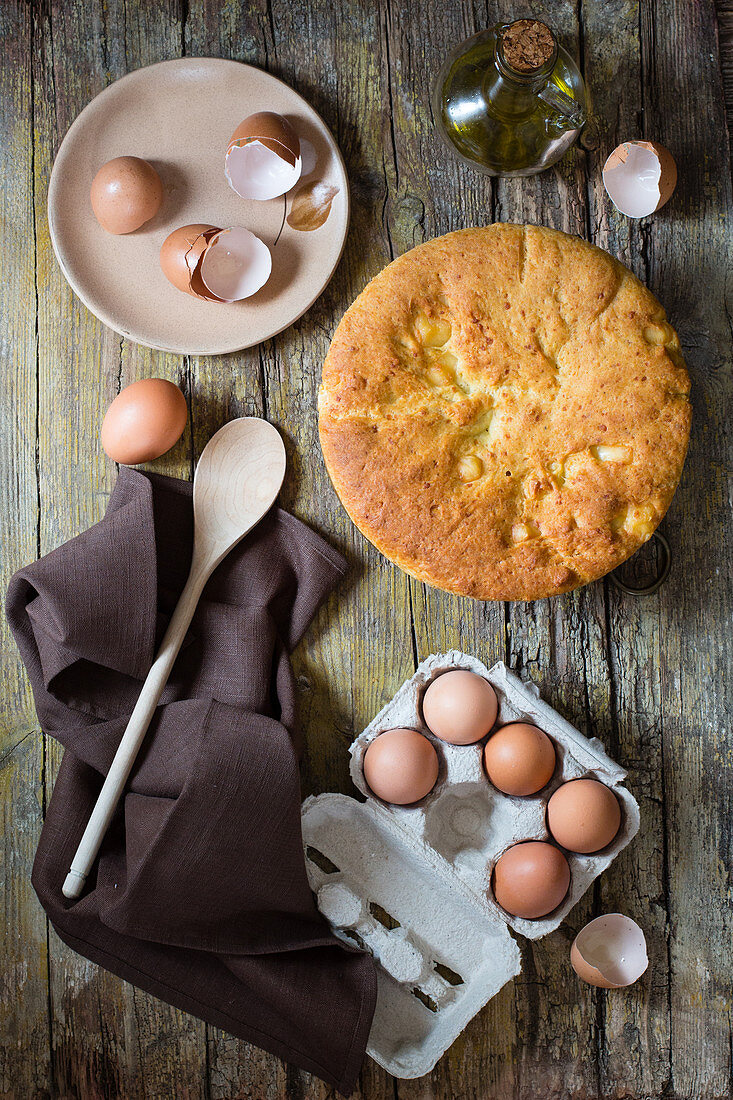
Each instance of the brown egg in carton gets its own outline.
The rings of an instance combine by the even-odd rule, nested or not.
[[[627,773],[606,754],[598,740],[586,738],[500,662],[489,669],[475,657],[455,651],[427,658],[351,746],[351,776],[366,803],[332,793],[309,799],[303,805],[303,833],[310,881],[322,911],[339,935],[370,950],[378,962],[378,999],[368,1052],[397,1077],[415,1077],[427,1073],[476,1012],[520,969],[518,949],[507,928],[535,940],[555,929],[592,883],[639,829],[639,806],[622,784]],[[565,782],[582,778],[598,779],[613,791],[621,807],[621,824],[612,842],[600,851],[584,855],[564,850],[570,867],[570,886],[562,903],[546,916],[532,920],[513,916],[496,904],[491,879],[496,861],[510,847],[528,839],[554,842],[546,825],[546,807],[552,793]],[[364,779],[364,756],[369,745],[384,731],[397,728],[415,729],[433,744],[439,759],[438,777],[432,790],[415,805],[389,805],[374,795]],[[421,706],[426,689],[436,677],[455,669],[468,670],[486,679],[496,691],[499,712],[490,733],[474,744],[453,745],[436,738],[425,724]],[[557,760],[553,777],[536,795],[519,797],[503,794],[487,779],[482,748],[497,729],[512,722],[527,722],[544,731],[553,741]],[[403,971],[407,954],[413,960],[406,977]],[[446,972],[459,980],[446,983]]]

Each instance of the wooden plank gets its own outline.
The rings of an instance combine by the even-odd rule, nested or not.
[[[599,1084],[596,1052],[599,1041],[593,997],[578,998],[568,962],[569,932],[563,928],[564,935],[551,936],[534,944],[523,944],[523,971],[514,984],[517,1021],[516,1096],[530,1100],[540,1091],[547,1096],[596,1095]],[[607,673],[604,652],[604,607],[602,586],[593,586],[554,600],[507,605],[507,663],[538,684],[544,697],[584,733],[604,735],[604,718],[608,713],[606,693]],[[497,189],[496,218],[502,221],[536,223],[587,237],[585,155],[577,146],[554,168],[529,179],[500,179]],[[582,49],[576,4],[566,2],[553,5],[551,23],[564,47],[578,60]],[[573,911],[571,921],[583,924],[593,913],[593,894],[588,894]],[[508,19],[531,14],[528,6],[506,5],[501,12]]]
[[[191,410],[191,470],[211,435],[230,418],[245,415],[265,415],[260,349],[256,348],[229,356],[200,357],[186,358]],[[286,1095],[288,1068],[279,1060],[219,1029],[206,1025],[206,1087],[213,1100],[237,1096],[261,1096],[267,1098]],[[218,7],[196,2],[186,6],[181,27],[181,48],[184,55],[234,57],[262,65],[265,58],[261,35],[269,33],[269,25],[262,12],[247,11],[241,6],[230,10],[224,18]],[[239,49],[244,42],[244,53]]]
[[[324,471],[318,445],[315,400],[321,362],[337,318],[368,277],[384,265],[387,248],[384,231],[373,211],[357,203],[343,261],[325,295],[303,318],[283,334],[255,349],[227,357],[207,357],[190,362],[193,393],[220,395],[211,407],[200,401],[193,416],[196,453],[227,415],[265,414],[284,433],[289,471],[281,498],[283,505],[318,529],[327,530],[329,539],[349,556],[358,577],[327,602],[293,661],[301,691],[300,716],[308,749],[303,791],[349,789],[346,746],[412,668],[405,578],[366,547],[340,508]],[[379,57],[366,52],[362,43],[363,19],[337,18],[326,6],[315,9],[302,0],[295,4],[275,3],[261,8],[228,10],[225,36],[219,14],[200,4],[191,5],[186,24],[186,51],[195,54],[215,53],[266,67],[306,96],[334,131],[347,160],[354,155],[349,138],[358,117],[361,135],[379,132],[383,118],[379,109]],[[210,1029],[208,1043],[212,1096],[245,1095],[320,1100],[333,1092],[319,1080],[215,1029]],[[390,1088],[386,1074],[374,1065],[364,1071],[374,1100]],[[341,65],[349,72],[349,88],[354,88],[346,120],[339,115],[345,98],[337,82]],[[385,608],[393,608],[378,651],[374,651],[375,624]],[[323,668],[331,670],[329,695],[323,691]],[[304,59],[307,63],[308,80],[303,84]],[[369,586],[365,581],[369,561]]]
[[[105,409],[121,383],[151,372],[176,375],[173,361],[138,348],[130,351],[119,337],[103,326],[73,297],[54,260],[49,241],[45,202],[52,159],[62,137],[77,114],[96,93],[127,70],[175,53],[181,29],[162,3],[127,7],[119,1],[91,11],[84,5],[57,4],[37,12],[38,43],[34,74],[38,106],[36,126],[36,221],[38,242],[40,413],[39,467],[42,520],[40,548],[43,553],[100,519],[117,472],[98,446],[98,432]],[[139,1097],[170,1094],[173,1079],[181,1093],[193,1098],[206,1094],[204,1025],[160,1003],[79,957],[53,936],[51,942],[51,990],[54,1084],[60,1095]],[[61,754],[56,744],[49,741],[48,793],[52,787]],[[189,455],[185,455],[183,467],[190,470]],[[176,471],[175,459],[164,468]]]
[[[0,175],[5,183],[0,193],[0,265],[3,272],[3,308],[0,317],[0,536],[3,592],[11,573],[36,556],[38,513],[36,478],[36,405],[37,401],[35,255],[32,178],[33,170],[33,94],[31,68],[33,33],[30,9],[20,2],[0,6]],[[0,805],[2,809],[2,871],[0,875],[0,905],[5,915],[0,1012],[0,1097],[45,1094],[50,1087],[50,1059],[46,920],[30,885],[30,871],[42,821],[44,751],[25,674],[4,616],[0,620],[1,665],[0,762]]]
[[[718,25],[718,33],[719,53],[728,128],[729,146],[733,146],[733,2],[729,0],[716,0],[716,9]]]
[[[391,193],[385,209],[394,256],[424,241],[463,226],[488,224],[492,219],[494,189],[492,182],[452,156],[436,133],[428,103],[431,84],[450,48],[487,25],[481,9],[474,12],[458,5],[442,9],[426,2],[401,8],[388,3],[385,13],[385,30],[388,44],[390,117],[385,120],[383,140]],[[427,1079],[396,1082],[396,1095],[403,1099],[423,1097],[429,1079],[431,1096],[468,1096],[500,1094],[512,1085],[517,1022],[512,985],[504,989],[469,1025]],[[504,657],[504,607],[455,597],[410,579],[410,591],[416,659],[453,648],[476,654],[489,663]]]
[[[624,851],[600,884],[598,896],[601,911],[622,911],[634,917],[644,929],[653,963],[640,983],[622,995],[594,993],[581,986],[581,995],[596,1002],[598,1024],[604,1055],[599,1066],[601,1083],[608,1092],[628,1087],[634,1095],[661,1095],[670,1078],[669,1052],[670,1030],[666,939],[668,917],[664,887],[666,871],[664,853],[658,842],[664,827],[661,794],[664,749],[659,668],[660,637],[660,610],[669,594],[664,588],[656,597],[642,599],[626,596],[607,584],[608,648],[610,663],[610,751],[629,771],[629,785],[640,804],[643,827],[631,846]],[[646,250],[643,225],[619,215],[602,186],[601,171],[607,155],[622,139],[638,136],[642,81],[638,4],[616,0],[612,3],[584,3],[583,11],[586,74],[593,93],[594,114],[582,138],[588,156],[589,212],[595,242],[629,265],[645,283],[651,275],[644,260]]]
[[[647,251],[650,286],[663,298],[678,330],[692,379],[693,425],[690,450],[679,491],[665,523],[676,567],[663,593],[660,627],[661,716],[664,739],[661,796],[665,826],[666,874],[664,884],[669,914],[671,1088],[678,1096],[724,1097],[731,1088],[731,945],[733,926],[728,871],[731,847],[731,728],[725,717],[730,661],[731,586],[725,558],[732,541],[726,465],[731,453],[731,331],[726,279],[730,266],[730,218],[733,209],[723,99],[718,66],[709,62],[717,47],[713,0],[696,3],[652,3],[641,8],[645,134],[668,145],[676,155],[680,176],[676,197],[650,224]]]

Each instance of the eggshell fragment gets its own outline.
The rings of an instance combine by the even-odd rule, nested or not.
[[[115,461],[124,465],[134,465],[157,458],[173,447],[183,432],[187,419],[187,407],[185,398],[179,387],[166,379],[152,378],[138,381],[122,389],[107,410],[101,429],[101,441],[104,451]]]
[[[612,201],[619,211],[629,217],[638,218],[649,215],[660,209],[670,198],[676,186],[677,170],[675,161],[668,149],[656,142],[640,141],[628,141],[619,145],[608,157],[602,171],[604,187]]]
[[[438,777],[439,763],[436,751],[430,741],[417,731],[405,728],[395,728],[382,733],[370,743],[364,756],[364,778],[374,794],[387,802],[399,805],[407,805],[417,802],[431,791]]]
[[[302,163],[299,138],[289,122],[280,115],[273,112],[258,112],[245,119],[232,134],[225,157],[225,175],[232,189],[243,198],[264,201],[283,195],[295,185],[302,173]]]
[[[293,228],[300,231],[312,231],[324,224],[329,215],[333,199],[338,192],[338,188],[319,181],[314,183],[304,184],[293,197],[291,210],[287,218],[288,224]]]
[[[156,215],[163,201],[163,186],[157,171],[145,160],[132,156],[119,156],[105,163],[98,171],[91,185],[90,196],[92,208],[99,224],[107,231],[116,235],[127,234],[136,230]]]
[[[272,262],[270,251],[266,244],[244,227],[221,228],[199,223],[178,228],[168,236],[161,247],[160,258],[161,269],[170,282],[180,290],[202,300],[223,303],[231,303],[251,296],[263,286],[271,274]]]
[[[581,979],[591,985],[609,989],[626,987],[634,983],[648,968],[648,959],[645,939],[642,929],[630,918],[617,912],[601,916],[591,921],[582,928],[572,944],[570,958],[572,966]]]
[[[447,743],[462,745],[473,744],[488,733],[496,721],[498,706],[496,694],[492,686],[482,677],[471,671],[456,669],[442,674],[430,683],[423,698],[422,706],[425,723],[434,735]]]

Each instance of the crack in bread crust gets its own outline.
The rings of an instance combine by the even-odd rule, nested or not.
[[[497,224],[486,228],[459,231],[420,245],[385,268],[363,291],[340,322],[325,362],[319,400],[319,427],[326,467],[345,508],[362,533],[402,569],[434,586],[481,599],[532,599],[562,593],[605,574],[633,553],[652,533],[666,511],[681,473],[690,432],[689,381],[676,335],[656,298],[619,261],[584,241],[543,227]]]

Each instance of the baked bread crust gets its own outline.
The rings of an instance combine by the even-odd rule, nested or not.
[[[566,592],[613,570],[649,538],[668,508],[682,471],[690,431],[689,381],[677,337],[658,301],[624,265],[586,241],[543,227],[498,224],[455,232],[420,245],[393,262],[369,283],[340,321],[324,365],[319,398],[319,432],[327,469],[344,507],[358,528],[382,553],[411,575],[433,586],[484,600],[531,600]]]

